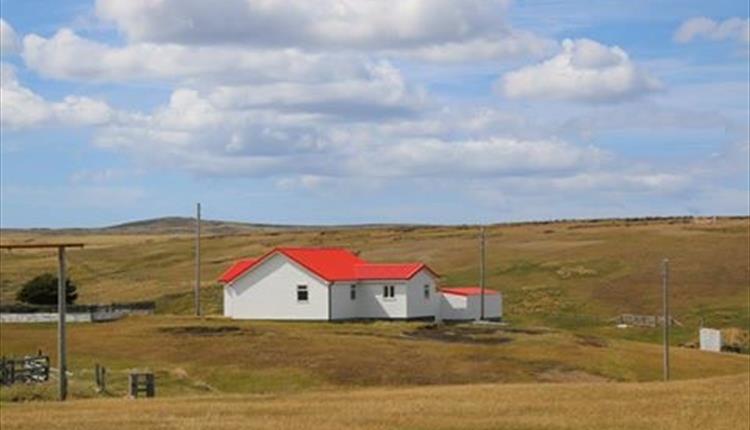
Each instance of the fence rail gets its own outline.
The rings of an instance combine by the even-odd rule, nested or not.
[[[50,361],[48,356],[44,355],[39,355],[35,356],[27,356],[20,358],[8,358],[4,357],[0,358],[0,384],[5,385],[11,385],[15,383],[40,383],[49,380],[50,370]]]

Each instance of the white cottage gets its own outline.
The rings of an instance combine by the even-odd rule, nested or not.
[[[444,319],[453,319],[454,313],[467,320],[466,304],[457,303],[459,309],[451,311],[452,300],[447,303],[444,295],[437,289],[438,275],[424,263],[379,264],[367,262],[348,250],[340,248],[275,248],[259,258],[240,260],[233,265],[219,278],[224,284],[224,315],[236,319],[322,320],[375,319],[437,319],[445,308],[448,313]],[[497,309],[485,315],[499,315]]]

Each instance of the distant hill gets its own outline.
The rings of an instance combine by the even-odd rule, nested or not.
[[[196,218],[184,217],[163,217],[129,222],[113,225],[99,229],[104,232],[133,233],[187,233],[195,231]],[[245,230],[274,229],[288,228],[288,226],[254,223],[249,223],[215,220],[201,220],[201,227],[203,232],[217,234],[225,232],[227,233]]]
[[[185,234],[195,232],[195,218],[187,217],[168,216],[127,222],[103,227],[47,228],[0,228],[3,233],[26,233],[60,235],[75,234]],[[333,224],[329,225],[282,224],[260,223],[202,219],[202,233],[218,235],[258,231],[303,230],[350,230],[379,228],[388,229],[440,228],[445,227],[467,228],[471,225],[439,224],[395,223]],[[721,220],[749,220],[746,215],[734,216],[706,217],[680,216],[582,219],[561,219],[497,223],[487,224],[489,226],[514,226],[571,223],[594,226],[626,224],[641,224],[655,222],[702,224],[708,224]]]
[[[74,234],[184,234],[195,232],[196,219],[191,217],[179,217],[171,216],[132,221],[103,227],[49,228],[2,228],[1,232],[12,233],[27,233],[61,235]],[[202,234],[216,235],[258,231],[301,230],[340,230],[378,228],[412,228],[428,225],[387,223],[379,224],[375,223],[365,224],[333,225],[308,225],[257,223],[201,219]]]

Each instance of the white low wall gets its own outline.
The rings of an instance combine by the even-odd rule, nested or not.
[[[113,321],[128,315],[152,315],[153,311],[145,309],[120,309],[102,308],[94,311],[84,312],[70,312],[66,313],[66,322],[73,323],[83,323]],[[57,312],[38,312],[36,313],[0,313],[0,323],[50,323],[59,321]]]
[[[0,313],[0,323],[43,323],[58,322],[58,313]],[[66,313],[66,322],[92,322],[92,313],[88,312],[81,313]]]

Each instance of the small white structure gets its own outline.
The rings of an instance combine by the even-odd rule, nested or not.
[[[379,264],[366,262],[350,251],[340,248],[275,248],[259,258],[246,259],[236,262],[219,278],[224,284],[224,315],[236,319],[320,320],[381,319],[422,319],[469,320],[479,318],[479,299],[474,292],[475,288],[452,288],[450,293],[445,294],[437,288],[438,275],[424,263]],[[485,314],[488,319],[499,319],[501,315],[500,294],[487,289]]]
[[[701,350],[717,352],[721,352],[722,343],[721,336],[721,331],[716,329],[706,328],[701,328],[699,332],[700,348]]]
[[[441,288],[441,295],[440,318],[446,320],[463,321],[476,320],[481,318],[481,307],[482,293],[480,288],[476,287],[463,287],[461,288]],[[490,320],[500,320],[502,313],[502,298],[501,294],[493,290],[485,289],[484,298],[484,318]]]

